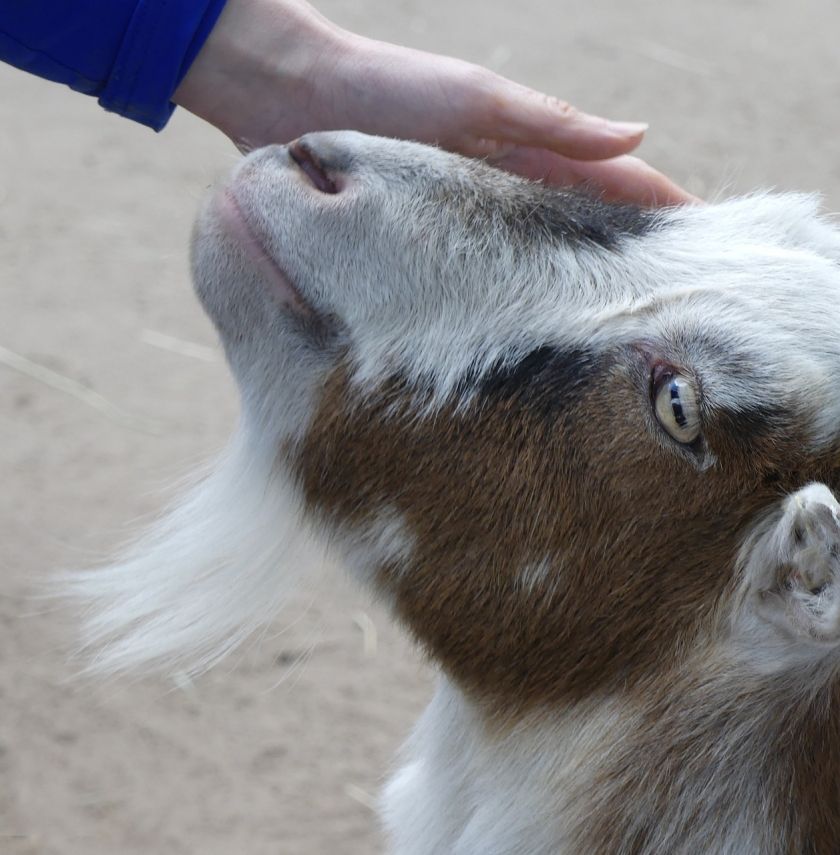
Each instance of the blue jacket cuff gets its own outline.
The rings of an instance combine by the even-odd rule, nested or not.
[[[99,98],[101,106],[159,131],[164,127],[175,107],[170,99],[194,60],[221,13],[225,0],[196,0],[192,3],[181,0],[138,0],[107,80]]]

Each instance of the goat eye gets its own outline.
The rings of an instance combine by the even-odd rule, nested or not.
[[[701,429],[697,394],[693,383],[683,375],[666,373],[654,378],[654,407],[658,421],[669,435],[682,444],[691,444],[699,437]]]

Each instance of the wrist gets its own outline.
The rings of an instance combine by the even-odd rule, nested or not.
[[[352,37],[301,0],[228,0],[217,23],[174,95],[174,102],[220,129],[241,147],[254,147],[271,142],[288,141],[283,129],[306,122],[306,117],[299,115],[301,109],[312,104],[312,94],[324,76],[324,69],[332,66],[336,58],[349,49]]]

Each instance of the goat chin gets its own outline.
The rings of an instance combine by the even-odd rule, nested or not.
[[[82,633],[82,656],[87,662],[85,672],[101,675],[146,672],[193,675],[208,670],[277,614],[300,580],[301,572],[319,564],[315,543],[293,497],[294,489],[269,448],[256,446],[242,429],[206,477],[199,481],[109,567],[63,575],[58,582],[69,597],[84,603],[88,610]]]

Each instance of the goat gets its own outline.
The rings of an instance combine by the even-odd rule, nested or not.
[[[840,483],[840,235],[808,196],[760,194],[711,205],[651,211],[530,183],[479,162],[417,144],[336,131],[250,153],[199,214],[192,247],[196,292],[217,327],[242,396],[242,424],[218,467],[115,566],[79,575],[74,592],[95,605],[87,629],[100,669],[208,667],[274,614],[286,594],[300,545],[313,536],[330,538],[356,576],[378,593],[439,667],[438,690],[406,746],[404,764],[385,789],[381,812],[395,855],[556,855],[564,853],[831,853],[840,851],[840,507],[832,492]]]

